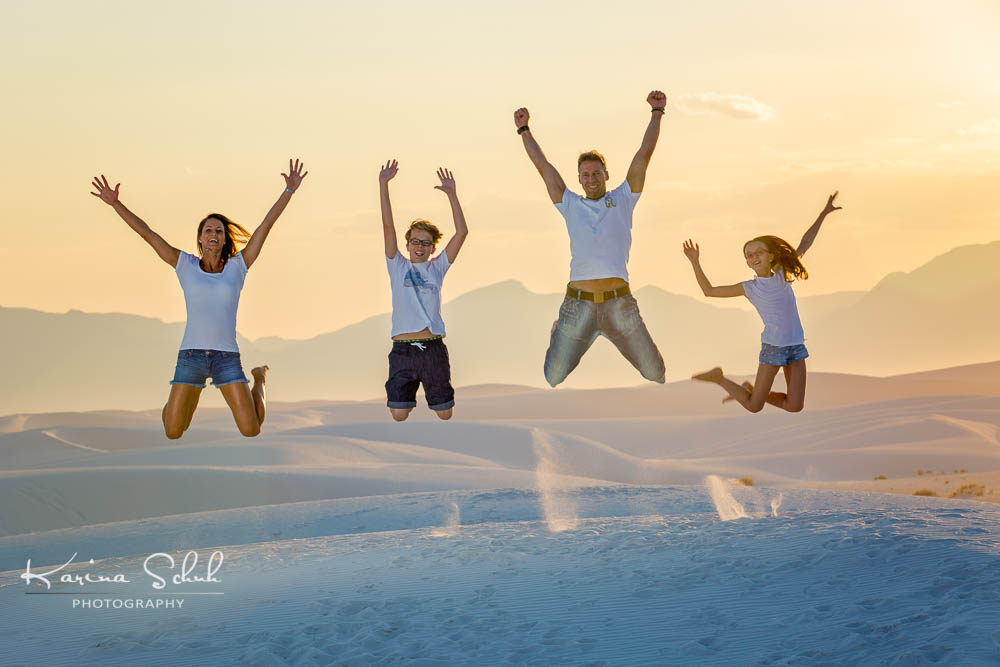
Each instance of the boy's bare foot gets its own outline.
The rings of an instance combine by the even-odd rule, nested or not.
[[[753,391],[753,385],[748,381],[742,382],[742,387],[747,390],[751,395]],[[728,396],[721,400],[723,404],[727,402],[735,400],[732,396]]]
[[[256,367],[251,370],[251,374],[255,381],[255,383],[265,383],[266,379],[266,374],[269,369],[269,365],[265,365]]]
[[[716,367],[708,371],[702,373],[691,375],[692,379],[707,382],[720,383],[724,378],[723,372],[720,367]]]

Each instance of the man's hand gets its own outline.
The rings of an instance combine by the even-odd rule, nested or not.
[[[663,91],[655,90],[650,92],[647,97],[647,101],[652,108],[665,108],[667,97]]]
[[[527,109],[522,107],[518,109],[514,112],[514,120],[516,128],[520,129],[522,127],[528,125],[530,115]]]

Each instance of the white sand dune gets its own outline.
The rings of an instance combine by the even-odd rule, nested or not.
[[[633,387],[588,390],[535,388],[518,385],[479,385],[458,388],[456,413],[461,420],[617,418],[676,416],[726,416],[735,413],[733,405],[723,406],[720,402],[724,395],[717,387],[691,381],[681,381],[661,385],[645,384]],[[1000,361],[883,378],[829,373],[810,373],[806,410],[820,409],[924,396],[1000,396]],[[382,396],[360,401],[307,401],[281,404],[280,382],[269,383],[269,408],[267,428],[280,430],[339,423],[385,422],[387,413]],[[131,425],[159,427],[160,411],[159,407],[145,411],[104,411],[0,416],[0,434],[60,426],[107,426],[118,428]],[[233,431],[232,418],[227,408],[203,405],[196,415],[192,428]],[[433,420],[419,394],[420,407],[411,416],[411,420]],[[779,375],[774,390],[781,390],[783,379]],[[212,403],[211,393],[206,393],[203,402]],[[741,381],[750,377],[733,376]]]
[[[263,435],[250,440],[237,436],[228,410],[205,406],[182,441],[165,440],[157,411],[13,415],[0,420],[0,571],[0,606],[15,611],[0,629],[6,662],[16,664],[313,665],[394,662],[433,665],[462,661],[472,664],[988,664],[1000,655],[1000,611],[995,591],[1000,575],[1000,505],[963,500],[837,491],[842,488],[910,494],[917,490],[1000,501],[1000,382],[988,376],[999,364],[894,378],[811,375],[808,410],[795,415],[769,409],[755,416],[720,402],[719,388],[696,383],[583,392],[486,385],[459,392],[457,419],[442,423],[420,407],[406,424],[387,421],[383,401],[271,403]],[[219,596],[198,596],[195,584],[181,586],[184,610],[74,610],[72,602],[95,598],[63,585],[53,597],[24,595],[23,567],[54,567],[78,553],[72,572],[129,572],[139,582],[143,554],[218,547],[227,555]],[[117,597],[156,598],[137,583]],[[56,628],[61,641],[42,641],[48,628]]]
[[[332,522],[327,536],[218,547],[225,555],[215,583],[168,585],[167,599],[183,598],[183,609],[82,609],[71,600],[113,600],[112,596],[50,595],[77,589],[57,583],[50,592],[36,582],[27,598],[15,572],[0,574],[0,606],[19,609],[3,626],[6,659],[49,665],[299,665],[403,663],[426,665],[460,662],[471,664],[993,664],[999,653],[994,633],[1000,619],[994,583],[1000,578],[1000,510],[988,504],[830,492],[787,491],[780,516],[720,521],[703,488],[582,488],[573,497],[580,516],[576,529],[551,533],[538,513],[538,497],[520,492],[437,494],[373,500],[340,516],[341,528],[352,523],[408,527],[371,533],[338,532]],[[100,586],[121,599],[155,599],[140,558],[119,558],[70,566],[71,572],[126,576],[132,583]],[[452,533],[436,529],[432,521],[446,522],[450,506],[463,518]],[[330,507],[309,503],[300,520],[322,520]],[[46,628],[59,628],[59,641],[41,641]],[[152,562],[153,571],[170,577],[163,558]],[[224,526],[241,523],[230,513]],[[200,550],[202,564],[211,548]]]
[[[995,437],[1000,418],[1000,396],[920,396],[787,414],[772,410],[755,416],[735,409],[724,417],[587,418],[546,420],[370,422],[300,426],[321,421],[322,405],[303,406],[306,416],[297,420],[295,410],[275,409],[286,429],[270,424],[267,433],[255,439],[235,438],[231,431],[200,428],[189,440],[165,441],[154,422],[143,428],[64,425],[0,436],[0,447],[5,453],[0,471],[0,505],[18,508],[0,518],[0,536],[205,511],[402,492],[507,487],[538,488],[541,474],[583,479],[593,484],[693,484],[710,474],[753,478],[756,483],[791,487],[823,482],[855,483],[883,475],[895,478],[913,476],[917,469],[987,471],[1000,470],[1000,448]],[[997,500],[994,487],[988,487],[982,499]],[[545,438],[544,456],[540,455],[538,434]],[[518,396],[512,388],[499,395]]]

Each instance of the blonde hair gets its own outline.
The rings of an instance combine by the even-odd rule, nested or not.
[[[801,261],[795,249],[785,240],[775,236],[766,235],[754,238],[744,244],[743,249],[745,254],[746,248],[750,243],[757,242],[761,243],[774,258],[771,265],[772,270],[777,266],[782,267],[788,282],[792,282],[796,278],[802,280],[808,279],[808,273]]]
[[[236,243],[246,244],[251,237],[251,233],[243,227],[222,214],[214,213],[210,213],[198,225],[196,241],[198,249],[199,256],[203,256],[203,250],[200,240],[200,236],[206,222],[211,219],[217,219],[223,226],[225,239],[221,252],[223,267],[228,259],[238,253],[240,250]]]
[[[406,241],[409,242],[411,237],[411,233],[415,230],[420,230],[428,232],[431,236],[435,246],[444,234],[432,223],[423,219],[417,219],[411,222],[405,234]]]
[[[580,154],[578,158],[578,169],[583,162],[588,160],[599,161],[606,171],[607,168],[605,159],[602,154],[595,150],[591,150]]]

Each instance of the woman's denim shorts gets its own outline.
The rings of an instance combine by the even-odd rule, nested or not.
[[[763,342],[759,358],[759,363],[764,365],[781,366],[785,366],[791,363],[805,360],[810,355],[803,344],[799,344],[788,346],[774,346]]]
[[[240,382],[249,382],[243,371],[239,353],[226,351],[197,349],[183,349],[179,351],[174,377],[170,384],[182,384],[204,388],[206,379],[211,376],[214,386],[220,386]]]

